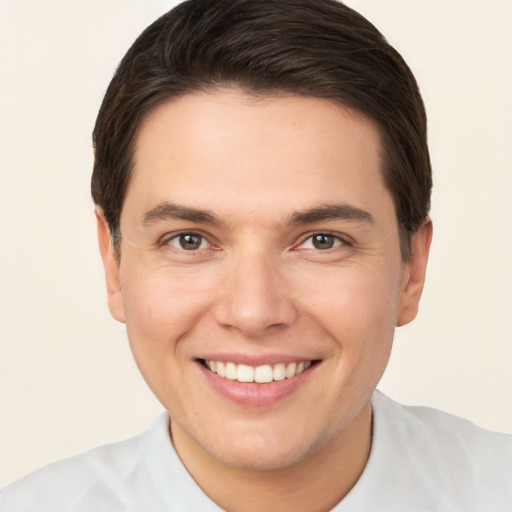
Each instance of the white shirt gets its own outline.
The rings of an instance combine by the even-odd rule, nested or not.
[[[340,512],[419,512],[446,511],[477,512],[512,512],[512,436],[485,431],[464,420],[430,408],[401,406],[377,391],[372,397],[373,419],[373,433],[371,453],[363,474],[350,492],[333,511]],[[0,511],[5,512],[112,512],[122,511],[145,512],[212,512],[221,510],[200,489],[182,464],[171,443],[168,431],[168,417],[164,413],[147,432],[129,440],[100,447],[81,455],[51,464],[12,484],[0,492]]]

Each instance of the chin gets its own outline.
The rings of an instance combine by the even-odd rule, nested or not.
[[[322,449],[329,441],[325,438],[308,443],[303,433],[287,431],[283,430],[279,432],[280,436],[256,435],[237,436],[233,435],[228,445],[216,445],[211,449],[206,449],[210,456],[225,466],[235,469],[247,471],[262,471],[266,472],[283,470],[299,463]]]
[[[251,472],[268,472],[284,470],[300,462],[304,458],[304,454],[295,453],[291,454],[277,453],[272,453],[260,451],[256,453],[252,450],[244,450],[244,453],[230,451],[230,453],[223,453],[216,457],[216,454],[210,454],[219,462],[225,466],[234,469]]]

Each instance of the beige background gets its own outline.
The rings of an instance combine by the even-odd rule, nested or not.
[[[150,21],[173,5],[172,0],[0,0],[0,404],[0,485],[46,463],[115,439],[133,435],[148,426],[160,408],[138,374],[130,355],[123,327],[111,320],[107,311],[101,264],[97,253],[89,183],[92,160],[90,135],[99,104],[114,68],[134,38]],[[435,234],[428,279],[419,319],[398,331],[392,360],[380,388],[400,401],[434,406],[464,416],[488,428],[512,432],[512,87],[512,0],[354,0],[350,3],[373,21],[408,60],[421,85],[429,113],[431,150],[435,172],[433,211]]]

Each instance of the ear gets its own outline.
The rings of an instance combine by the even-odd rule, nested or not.
[[[97,227],[99,247],[104,267],[107,290],[108,298],[108,304],[110,312],[115,319],[120,322],[125,322],[125,317],[124,306],[122,296],[119,269],[119,265],[115,256],[110,229],[101,208],[97,207],[95,211],[97,222]]]
[[[403,277],[396,322],[396,326],[402,326],[412,321],[417,315],[419,303],[423,289],[433,229],[431,220],[428,217],[422,226],[411,238],[411,255],[410,259],[406,264],[405,272]]]

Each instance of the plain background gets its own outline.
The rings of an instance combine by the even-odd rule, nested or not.
[[[142,29],[176,2],[170,0],[0,0],[0,414],[0,485],[44,464],[107,442],[133,435],[147,427],[161,408],[139,376],[126,341],[124,328],[109,317],[88,186],[92,164],[91,132],[100,101],[118,61]],[[468,418],[488,428],[512,432],[512,91],[512,0],[355,0],[348,2],[375,23],[408,61],[420,83],[429,115],[429,134],[435,182],[432,214],[435,232],[427,283],[419,317],[413,324],[398,330],[392,360],[379,388],[401,402],[434,406]]]

